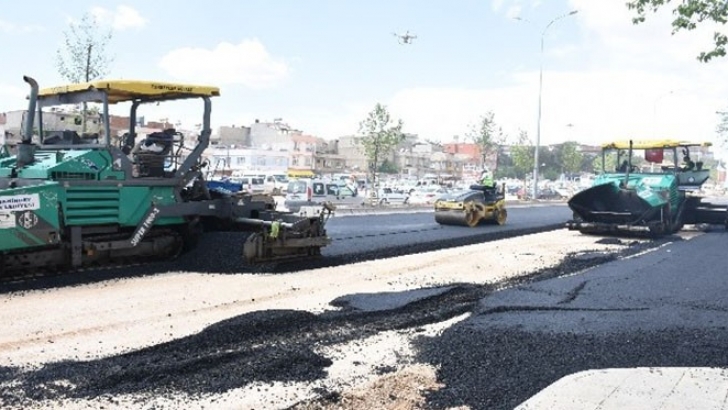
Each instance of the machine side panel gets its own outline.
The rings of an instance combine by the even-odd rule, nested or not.
[[[64,193],[57,183],[49,182],[43,184],[20,188],[3,189],[0,193],[0,252],[18,249],[57,244],[60,240],[60,225],[58,207],[59,201],[63,201]]]

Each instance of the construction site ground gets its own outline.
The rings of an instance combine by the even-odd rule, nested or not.
[[[470,317],[482,298],[519,283],[577,273],[588,266],[656,249],[642,241],[606,241],[562,229],[482,244],[336,267],[280,274],[241,273],[224,275],[180,270],[137,276],[130,267],[128,277],[70,285],[0,293],[0,319],[4,325],[0,337],[0,408],[115,408],[346,409],[427,409],[430,395],[449,387],[438,375],[439,367],[420,360],[419,340],[436,337],[454,325]],[[465,409],[475,407],[453,403],[443,408]],[[701,232],[686,232],[683,239],[699,236]]]

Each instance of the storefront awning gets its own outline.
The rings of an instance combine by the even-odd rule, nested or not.
[[[294,178],[300,178],[313,177],[315,173],[311,170],[293,169],[289,169],[288,172],[288,176]]]

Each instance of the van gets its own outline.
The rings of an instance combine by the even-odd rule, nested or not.
[[[358,189],[348,185],[341,181],[327,181],[316,179],[296,179],[289,182],[286,191],[286,200],[304,200],[309,201],[317,198],[332,197],[336,198],[347,197],[356,197],[358,194]]]
[[[289,181],[287,175],[284,173],[271,173],[265,175],[264,183],[266,192],[273,192],[276,190],[284,194],[287,192]]]
[[[256,175],[243,175],[245,176],[231,178],[231,181],[242,185],[242,189],[252,194],[261,194],[265,192],[264,179]]]
[[[321,197],[326,196],[326,189],[324,181],[302,178],[300,179],[296,179],[289,181],[286,191],[286,201],[311,201],[315,197]]]
[[[283,205],[291,211],[296,212],[302,206],[325,201],[334,201],[339,200],[354,203],[358,193],[358,189],[354,186],[347,185],[341,181],[332,181],[302,178],[289,181]]]

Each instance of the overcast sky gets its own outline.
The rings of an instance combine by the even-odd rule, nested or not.
[[[213,125],[246,125],[257,119],[268,121],[278,117],[307,133],[329,139],[358,132],[358,124],[378,101],[386,105],[394,117],[403,119],[406,131],[431,139],[449,141],[455,135],[462,135],[489,110],[513,142],[520,129],[536,137],[539,66],[543,61],[542,145],[573,139],[585,143],[599,143],[615,139],[664,137],[715,141],[716,111],[728,109],[727,61],[720,60],[707,64],[697,62],[696,55],[711,45],[712,29],[671,36],[670,10],[649,18],[646,24],[634,26],[624,0],[464,0],[453,2],[426,0],[349,1],[321,0],[229,0],[193,2],[131,0],[119,3],[111,1],[25,1],[3,9],[0,19],[4,58],[0,64],[0,111],[24,108],[27,91],[21,75],[32,75],[45,87],[63,82],[55,66],[55,52],[62,44],[67,23],[89,11],[114,32],[109,52],[115,57],[108,78],[143,79],[209,84],[221,87],[222,96],[213,102]],[[189,125],[199,123],[198,105],[177,104],[170,107],[151,107],[145,112],[148,119],[168,118]],[[543,29],[551,20],[575,9],[578,13],[555,22],[544,35],[545,51],[541,60],[540,45]],[[401,45],[393,34],[408,31],[417,35],[412,44]]]

